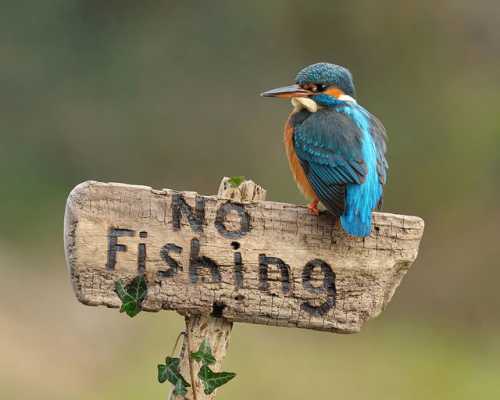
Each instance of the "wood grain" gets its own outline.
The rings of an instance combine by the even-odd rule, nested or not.
[[[155,190],[150,187],[88,181],[79,185],[68,196],[65,219],[65,251],[72,282],[77,297],[83,304],[117,307],[121,304],[113,289],[116,279],[130,280],[139,273],[144,273],[148,283],[148,293],[143,305],[144,311],[175,310],[185,315],[219,315],[230,321],[315,329],[343,333],[358,332],[365,321],[378,315],[390,301],[401,280],[415,259],[424,227],[423,219],[416,217],[374,212],[374,230],[368,238],[356,238],[345,234],[332,216],[324,212],[318,217],[310,215],[305,207],[268,201],[248,202],[229,195],[232,199],[198,195],[193,192],[177,192],[169,189]]]

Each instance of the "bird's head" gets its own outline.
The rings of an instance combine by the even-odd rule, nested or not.
[[[264,92],[261,95],[265,97],[272,97],[292,99],[296,98],[297,100],[306,99],[301,101],[304,105],[313,102],[316,104],[317,100],[324,104],[325,95],[332,99],[349,100],[354,100],[355,94],[355,89],[351,73],[347,68],[337,65],[329,63],[315,63],[304,68],[297,74],[294,85],[281,87]]]

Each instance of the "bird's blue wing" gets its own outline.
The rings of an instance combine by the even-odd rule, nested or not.
[[[345,209],[345,198],[346,184],[363,184],[367,173],[367,168],[362,155],[362,132],[352,119],[332,108],[326,108],[310,115],[306,118],[301,117],[300,113],[291,121],[294,126],[294,148],[309,181],[315,192],[320,200],[330,212],[337,216],[341,216]]]

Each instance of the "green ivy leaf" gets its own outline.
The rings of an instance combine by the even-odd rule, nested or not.
[[[185,397],[186,393],[187,395],[187,390],[186,386],[180,378],[175,385],[174,390],[174,395],[177,396]]]
[[[115,281],[115,291],[122,302],[120,312],[125,312],[129,317],[133,317],[141,311],[141,305],[147,294],[147,284],[143,275],[139,275],[132,280],[126,287],[122,280]]]
[[[163,383],[167,380],[175,386],[175,390],[178,391],[186,390],[186,386],[187,387],[191,386],[188,383],[180,373],[179,368],[180,363],[180,359],[175,357],[167,357],[165,363],[166,364],[158,364],[158,382]]]
[[[221,372],[217,373],[212,371],[207,365],[203,365],[199,371],[198,376],[202,382],[204,387],[204,393],[208,395],[212,393],[215,389],[223,385],[235,377],[236,375],[235,373],[227,372]]]
[[[164,383],[166,380],[167,382],[167,366],[164,364],[159,364],[157,365],[158,373],[158,379],[159,383]]]
[[[200,345],[198,351],[194,352],[191,353],[191,357],[195,360],[202,363],[204,365],[209,365],[213,364],[217,361],[216,360],[212,353],[210,345],[207,338],[206,337]]]
[[[240,185],[240,184],[244,182],[245,178],[245,176],[232,176],[234,177],[230,177],[228,183],[229,181],[230,186],[234,188],[238,188]]]

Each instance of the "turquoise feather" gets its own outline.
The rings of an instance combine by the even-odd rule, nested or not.
[[[381,124],[366,110],[354,102],[339,100],[325,94],[318,94],[312,99],[325,108],[315,113],[302,111],[291,120],[294,127],[294,144],[297,155],[313,188],[321,201],[329,211],[340,217],[341,226],[351,235],[362,237],[368,236],[372,228],[372,212],[381,201],[386,176],[387,164],[385,157],[385,133]]]

